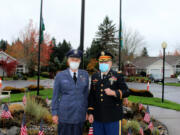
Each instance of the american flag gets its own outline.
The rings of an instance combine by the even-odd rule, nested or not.
[[[24,95],[23,98],[23,104],[26,105],[26,95]]]
[[[124,102],[125,106],[128,106],[128,101],[129,103],[128,98],[124,98]]]
[[[146,112],[144,117],[144,121],[148,123],[150,122],[150,117],[149,106],[147,106]]]
[[[132,131],[131,128],[128,128],[128,135],[132,135]]]
[[[42,120],[40,124],[40,129],[38,135],[44,135],[43,126],[42,128],[43,122]]]
[[[26,120],[25,113],[23,116],[22,122],[20,135],[29,135],[27,133]]]
[[[140,135],[144,135],[144,132],[142,127],[141,126],[139,131]]]
[[[139,111],[141,111],[143,107],[143,106],[140,102],[139,107]]]
[[[93,135],[93,129],[92,125],[89,129],[89,131],[88,135]]]
[[[49,100],[47,96],[46,98],[46,104],[48,105],[49,104]]]
[[[152,131],[154,128],[152,121],[151,121],[149,125],[148,124],[148,128]]]
[[[8,105],[6,104],[4,104],[3,110],[1,114],[1,118],[6,119],[8,119],[13,118],[10,111],[9,110]]]

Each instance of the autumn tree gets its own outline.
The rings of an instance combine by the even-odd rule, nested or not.
[[[18,62],[14,60],[11,60],[8,56],[6,59],[2,59],[0,60],[0,64],[3,70],[3,78],[4,76],[4,70],[7,74],[7,76],[12,76],[16,70],[16,65],[17,67]]]
[[[38,44],[39,34],[39,30],[34,26],[32,21],[29,22],[29,23],[21,33],[17,40],[15,40],[12,44],[7,47],[6,53],[7,53],[18,60],[22,60],[26,62],[25,63],[30,73],[35,73],[33,72],[37,70],[38,56]],[[50,58],[50,54],[52,53],[52,47],[50,44],[50,37],[49,35],[45,33],[44,36],[44,40],[40,47],[41,48],[41,52],[40,61],[41,66],[48,66]]]

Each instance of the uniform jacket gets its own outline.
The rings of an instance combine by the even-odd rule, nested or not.
[[[86,71],[82,70],[78,70],[78,73],[77,82],[75,83],[70,73],[69,69],[67,69],[63,71],[58,73],[55,78],[53,93],[52,104],[52,115],[58,115],[59,117],[59,122],[63,123],[74,124],[80,123],[85,121],[86,111],[87,113],[88,99],[88,95],[89,79],[88,74]]]
[[[99,72],[92,75],[91,85],[90,92],[88,99],[89,102],[88,107],[88,112],[89,114],[93,114],[94,116],[95,121],[104,122],[111,122],[121,120],[123,116],[122,103],[122,98],[128,97],[129,95],[129,90],[125,82],[122,74],[114,71],[112,70],[110,70],[108,74],[105,77],[104,75],[104,80],[101,76],[101,73]],[[104,89],[107,89],[105,88],[109,88],[115,91],[117,96],[115,97],[106,95]]]

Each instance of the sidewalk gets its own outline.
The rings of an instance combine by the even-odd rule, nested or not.
[[[179,128],[180,122],[180,111],[178,111],[167,109],[157,107],[151,106],[150,107],[150,113],[152,117],[153,115],[153,117],[161,122],[166,125],[168,129],[169,135],[180,135],[180,126]]]

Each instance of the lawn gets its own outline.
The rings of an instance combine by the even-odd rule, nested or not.
[[[170,86],[175,86],[180,87],[180,83],[165,83],[165,85]],[[162,85],[162,83],[158,83],[161,85]]]
[[[171,109],[175,110],[180,111],[180,104],[173,102],[172,101],[164,100],[164,103],[161,102],[161,98],[154,98],[142,97],[134,96],[130,96],[128,99],[133,102],[140,103],[148,105],[157,106],[163,108]],[[52,99],[53,90],[51,89],[44,89],[46,90],[41,90],[40,92],[40,96],[41,96],[45,99],[47,97],[49,98],[47,99]],[[11,94],[11,98],[10,102],[22,102],[22,99],[24,95],[24,93],[19,93],[21,94]],[[33,91],[28,93],[31,95],[35,95],[38,93],[35,91]],[[3,102],[8,102],[8,99],[4,99],[4,100],[1,101]]]
[[[51,89],[44,89],[46,90],[41,90],[40,92],[40,96],[42,96],[45,100],[48,96],[48,99],[52,99],[53,90]],[[18,94],[11,94],[10,102],[22,102],[22,99],[24,95],[24,93],[20,93]],[[28,92],[28,94],[33,95],[37,95],[37,92],[35,91],[31,91],[33,92]],[[4,100],[1,101],[3,102],[8,102],[8,99],[4,99]]]
[[[171,109],[175,110],[180,111],[180,104],[167,100],[164,100],[164,103],[162,103],[161,98],[156,98],[142,97],[134,96],[130,96],[128,99],[133,102],[140,103],[148,105],[157,106],[163,108]]]

